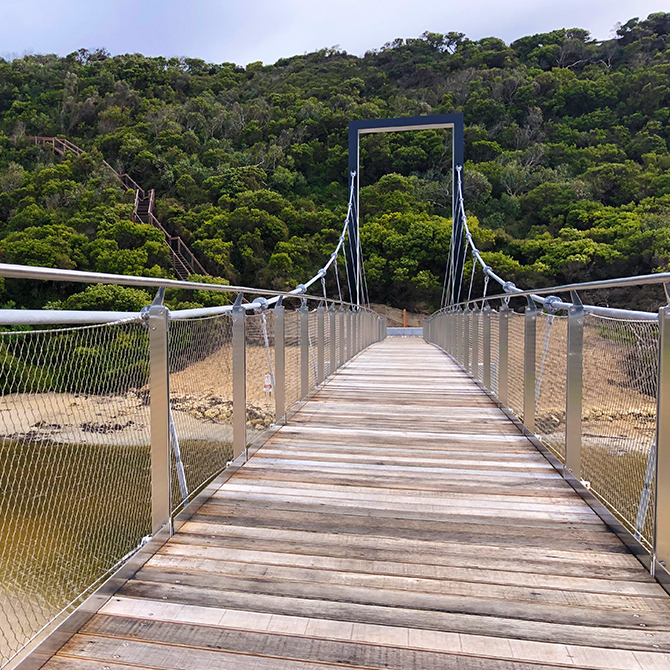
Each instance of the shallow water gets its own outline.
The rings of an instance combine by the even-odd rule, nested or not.
[[[3,440],[0,444],[0,610],[0,667],[35,634],[65,608],[76,606],[99,584],[125,555],[134,550],[151,531],[150,447],[142,446],[63,444],[47,441],[17,441]],[[233,452],[228,442],[190,440],[180,445],[190,492],[224,467]],[[176,477],[172,477],[173,509],[181,502]]]

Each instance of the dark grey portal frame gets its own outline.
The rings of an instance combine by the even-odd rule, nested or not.
[[[359,191],[360,135],[374,133],[449,128],[453,128],[452,189],[452,209],[453,223],[452,243],[459,252],[455,260],[455,277],[460,277],[465,253],[463,242],[463,223],[459,206],[456,196],[456,178],[457,168],[462,168],[464,161],[464,125],[462,113],[367,120],[357,120],[349,122],[349,184],[350,190],[354,179],[353,224],[349,229],[349,243],[347,247],[348,281],[351,293],[350,301],[360,306],[362,297],[361,286],[362,271],[360,250],[358,242],[359,236]]]

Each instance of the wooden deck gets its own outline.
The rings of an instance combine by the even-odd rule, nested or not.
[[[126,670],[130,668],[258,670],[322,670],[346,667],[383,669],[542,670],[565,668],[670,669],[670,598],[513,424],[445,355],[419,338],[390,338],[364,352],[339,373],[250,459],[45,667],[49,670]]]

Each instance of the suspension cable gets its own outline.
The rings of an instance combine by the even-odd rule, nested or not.
[[[472,270],[469,288],[468,295],[468,302],[469,304],[471,298],[476,268],[476,264],[474,256],[473,255],[472,262]]]
[[[336,283],[338,292],[338,296],[341,303],[342,301],[342,295],[339,277],[339,273],[337,263],[337,259],[335,259],[334,266],[334,271],[336,279]]]

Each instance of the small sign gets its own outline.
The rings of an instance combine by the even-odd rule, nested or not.
[[[266,374],[265,377],[264,387],[264,391],[265,393],[269,393],[273,391],[272,377],[270,374]]]

